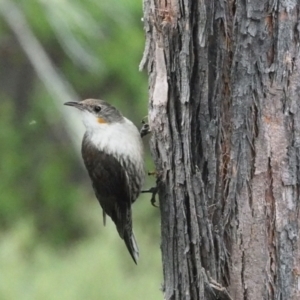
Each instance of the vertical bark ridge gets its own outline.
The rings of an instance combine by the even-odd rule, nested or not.
[[[300,137],[299,94],[300,88],[299,21],[299,4],[295,1],[239,1],[144,0],[144,16],[146,36],[145,52],[141,65],[147,64],[149,75],[149,121],[153,133],[151,147],[159,177],[161,214],[162,218],[162,247],[165,299],[230,299],[228,291],[233,299],[297,299],[300,271],[298,265],[300,260],[299,239],[299,161]]]

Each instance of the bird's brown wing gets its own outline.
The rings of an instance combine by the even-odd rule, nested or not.
[[[85,134],[82,144],[82,156],[92,182],[93,188],[102,208],[106,214],[110,216],[114,222],[121,238],[124,238],[124,232],[127,231],[130,235],[132,231],[131,210],[131,205],[130,192],[129,192],[126,172],[115,157],[102,151],[100,151],[92,144],[88,140]]]

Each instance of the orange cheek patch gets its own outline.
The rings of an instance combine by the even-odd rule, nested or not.
[[[97,118],[97,122],[101,124],[106,124],[107,122],[102,118]]]

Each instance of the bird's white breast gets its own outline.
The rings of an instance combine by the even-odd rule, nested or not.
[[[83,121],[87,130],[90,140],[99,150],[104,151],[115,156],[119,157],[123,156],[128,157],[134,162],[143,165],[143,150],[142,143],[139,131],[136,127],[131,121],[124,117],[124,122],[108,123],[103,124],[98,123],[95,117],[89,113],[83,113]]]

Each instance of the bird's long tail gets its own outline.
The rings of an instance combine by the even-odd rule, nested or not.
[[[131,231],[125,231],[124,234],[124,240],[127,248],[131,256],[136,264],[139,257],[139,249],[133,232]]]

